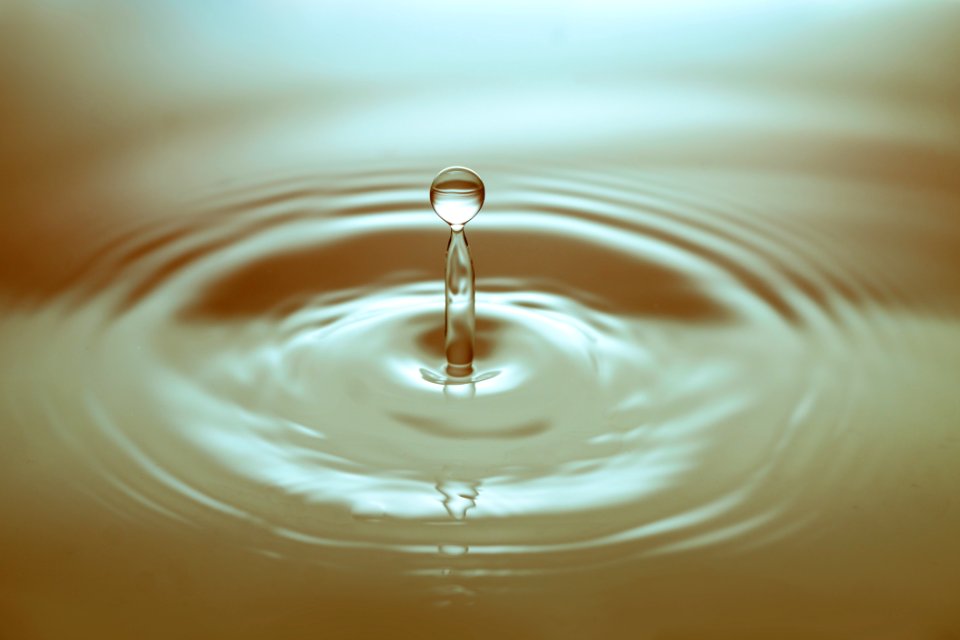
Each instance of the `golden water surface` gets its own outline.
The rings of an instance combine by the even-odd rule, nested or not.
[[[367,3],[7,0],[0,11],[0,639],[88,638],[931,638],[960,638],[960,7],[946,2],[612,3]],[[437,171],[452,164],[475,168],[487,186],[485,208],[467,229],[477,279],[475,384],[443,387],[432,373],[444,367],[444,253],[449,229],[431,211],[428,188]]]

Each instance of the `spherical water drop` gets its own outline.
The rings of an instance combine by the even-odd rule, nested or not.
[[[485,190],[483,182],[475,172],[467,168],[455,166],[444,169],[436,176],[431,185],[430,194],[431,205],[438,216],[452,226],[461,227],[471,220],[480,210],[484,202]]]

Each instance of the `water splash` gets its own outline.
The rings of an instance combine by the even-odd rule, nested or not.
[[[423,214],[423,166],[356,174],[293,176],[205,201],[193,214],[159,224],[108,246],[82,276],[75,311],[61,318],[55,311],[26,332],[44,340],[16,351],[50,355],[17,359],[31,370],[25,380],[61,380],[60,370],[83,372],[82,394],[70,376],[34,423],[53,425],[105,483],[90,489],[118,511],[206,527],[286,557],[354,565],[393,553],[416,567],[430,568],[440,546],[471,550],[458,560],[441,554],[465,584],[487,571],[533,572],[588,565],[603,557],[648,558],[661,553],[695,554],[717,545],[757,544],[798,530],[811,511],[792,506],[824,499],[822,484],[791,482],[813,468],[841,475],[849,460],[827,445],[844,427],[848,381],[876,375],[863,345],[878,333],[875,310],[900,304],[883,285],[888,272],[849,269],[825,222],[817,225],[749,208],[740,201],[798,188],[788,179],[745,180],[734,195],[717,186],[715,171],[650,174],[621,168],[575,171],[542,165],[495,168],[502,210],[487,212],[483,227],[473,231],[484,260],[470,384],[450,384],[448,373],[426,375],[423,365],[445,358],[438,316],[444,289],[436,279],[435,222]],[[876,210],[876,200],[860,183],[854,193],[832,175],[804,191],[845,196],[849,207]],[[37,389],[11,387],[26,399]],[[889,210],[891,224],[901,224],[898,210]],[[932,199],[918,211],[934,211]]]
[[[451,231],[446,253],[445,280],[445,327],[444,338],[448,384],[469,383],[473,368],[476,326],[475,309],[475,274],[464,227],[480,210],[483,204],[485,192],[484,184],[476,173],[463,167],[450,167],[440,172],[433,181],[430,190],[430,201],[438,216],[450,225]]]

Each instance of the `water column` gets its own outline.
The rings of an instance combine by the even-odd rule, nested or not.
[[[450,225],[451,233],[446,252],[445,279],[445,336],[446,374],[454,379],[469,378],[473,372],[473,364],[475,341],[475,274],[464,227],[482,208],[485,193],[483,182],[475,172],[464,167],[449,167],[438,174],[431,185],[430,194],[431,203],[438,216]]]

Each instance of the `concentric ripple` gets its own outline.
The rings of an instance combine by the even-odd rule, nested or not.
[[[509,571],[545,570],[712,547],[755,545],[799,529],[815,516],[796,505],[800,496],[824,490],[816,481],[791,479],[834,474],[828,443],[842,424],[858,341],[871,339],[870,305],[883,303],[881,285],[842,269],[812,232],[709,193],[691,194],[672,186],[670,178],[618,171],[533,173],[517,167],[486,167],[488,206],[468,230],[479,280],[476,383],[443,387],[430,378],[442,365],[442,260],[446,229],[431,212],[424,183],[429,167],[345,175],[321,174],[290,178],[183,206],[191,215],[135,232],[106,247],[77,278],[72,311],[60,320],[58,362],[83,362],[84,384],[60,390],[54,405],[65,438],[87,455],[92,470],[109,484],[101,499],[164,520],[224,529],[226,538],[271,554],[333,563],[323,549],[381,551],[409,558],[409,570],[430,572],[436,558],[467,558],[478,571],[510,558]]]

